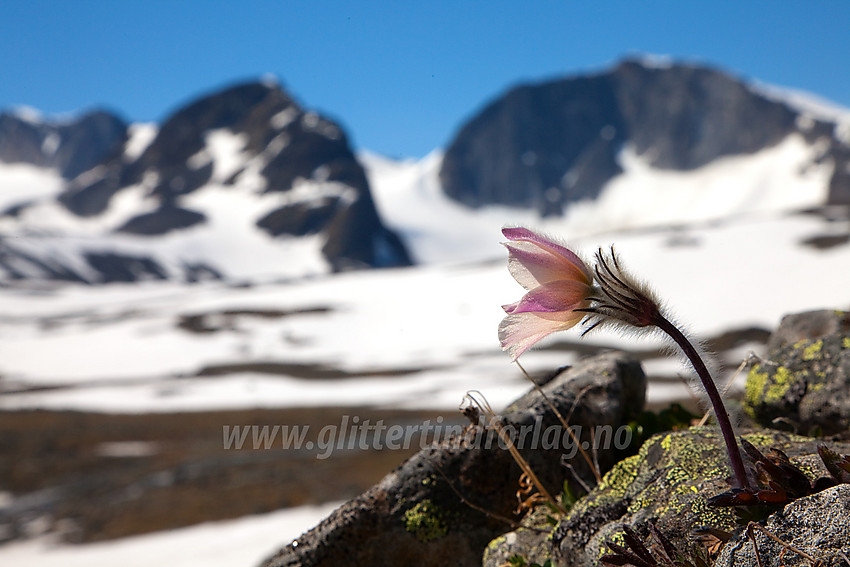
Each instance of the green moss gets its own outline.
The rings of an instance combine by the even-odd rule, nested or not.
[[[419,541],[424,542],[430,541],[445,536],[447,532],[447,527],[444,518],[443,512],[433,503],[428,498],[418,503],[412,508],[407,510],[404,514],[404,523],[406,531],[414,535]]]
[[[819,357],[821,350],[823,346],[823,340],[818,340],[805,347],[803,351],[803,361],[810,361],[815,359]]]

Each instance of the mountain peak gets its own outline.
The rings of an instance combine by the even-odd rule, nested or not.
[[[120,117],[106,110],[94,109],[79,115],[50,119],[33,109],[19,107],[10,111],[0,113],[0,163],[21,163],[56,169],[63,178],[70,179],[94,166],[121,146],[126,138],[128,126]]]
[[[801,127],[800,113],[784,101],[764,96],[739,79],[717,69],[697,64],[629,58],[600,73],[573,76],[537,84],[517,86],[486,106],[461,128],[446,152],[439,178],[447,195],[472,207],[497,204],[536,209],[541,215],[560,215],[571,202],[597,198],[607,183],[623,172],[619,154],[627,146],[654,169],[689,172],[725,157],[752,154],[780,143],[791,134],[799,134],[810,143],[828,136],[836,164],[850,162],[843,144],[833,136],[834,125],[814,118]],[[829,189],[831,202],[850,202],[850,184],[838,165]]]
[[[109,253],[84,247],[68,254],[89,267],[82,271],[69,267],[51,271],[46,277],[92,281],[123,281],[130,277],[192,279],[201,273],[215,277],[249,277],[259,270],[291,276],[324,271],[410,264],[410,260],[402,243],[380,221],[364,171],[353,155],[342,127],[315,112],[304,109],[277,84],[259,80],[236,84],[201,96],[174,111],[159,127],[124,129],[120,143],[68,182],[56,200],[88,236],[96,225],[111,242]],[[42,274],[55,260],[0,248],[0,266],[14,277],[27,277],[19,267],[30,266],[29,272]],[[15,209],[22,227],[46,216]],[[95,113],[79,119],[95,131],[105,116]],[[15,131],[4,138],[0,121],[0,144],[15,145]],[[245,247],[237,259],[225,252]],[[138,253],[139,238],[146,240],[145,253]],[[268,262],[262,262],[261,249],[266,250]],[[35,203],[31,207],[48,207],[53,205]],[[245,262],[254,253],[258,260]],[[42,249],[52,255],[49,245]]]

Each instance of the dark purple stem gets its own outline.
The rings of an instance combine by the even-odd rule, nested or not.
[[[750,488],[740,450],[728,415],[719,392],[707,368],[697,350],[678,328],[661,315],[657,314],[654,324],[673,339],[686,355],[700,379],[712,405],[725,442],[732,468],[739,488],[749,490]]]

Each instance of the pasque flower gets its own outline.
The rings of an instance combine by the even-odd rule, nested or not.
[[[503,349],[508,351],[513,361],[536,343],[553,332],[571,328],[582,320],[587,314],[576,310],[589,307],[593,277],[581,259],[571,251],[554,241],[524,228],[505,228],[502,232],[509,242],[504,243],[509,252],[508,269],[517,282],[528,291],[518,302],[501,306],[507,314],[499,326],[499,337]]]
[[[509,251],[508,269],[513,276],[528,291],[520,301],[502,307],[508,314],[498,327],[502,348],[508,351],[514,361],[529,348],[552,332],[568,329],[585,320],[585,334],[600,325],[611,324],[634,329],[655,328],[669,336],[682,350],[691,363],[709,397],[725,442],[738,488],[748,490],[750,486],[728,414],[721,397],[699,352],[681,330],[664,315],[652,291],[636,280],[622,268],[613,248],[608,253],[598,250],[595,257],[596,263],[591,272],[580,258],[563,246],[525,228],[505,228],[502,234],[511,241],[505,244]]]

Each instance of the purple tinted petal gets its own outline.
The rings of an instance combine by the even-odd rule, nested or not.
[[[512,309],[508,313],[539,312],[551,312],[568,311],[580,307],[584,307],[588,304],[586,297],[590,294],[591,288],[583,283],[570,280],[562,280],[540,286],[530,291],[516,304],[511,305]]]
[[[588,284],[592,281],[585,272],[583,264],[578,265],[559,255],[535,243],[524,241],[503,244],[509,250],[508,266],[509,271],[520,284],[527,289],[533,289],[539,285],[559,280],[576,280]]]
[[[520,304],[520,302],[514,302],[514,303],[502,305],[502,309],[507,313],[509,314],[515,311]]]
[[[544,249],[565,259],[583,272],[588,280],[592,280],[592,275],[582,260],[574,253],[567,248],[553,240],[534,232],[529,229],[522,227],[506,227],[502,229],[503,235],[510,240],[516,242],[530,242],[535,244]]]

